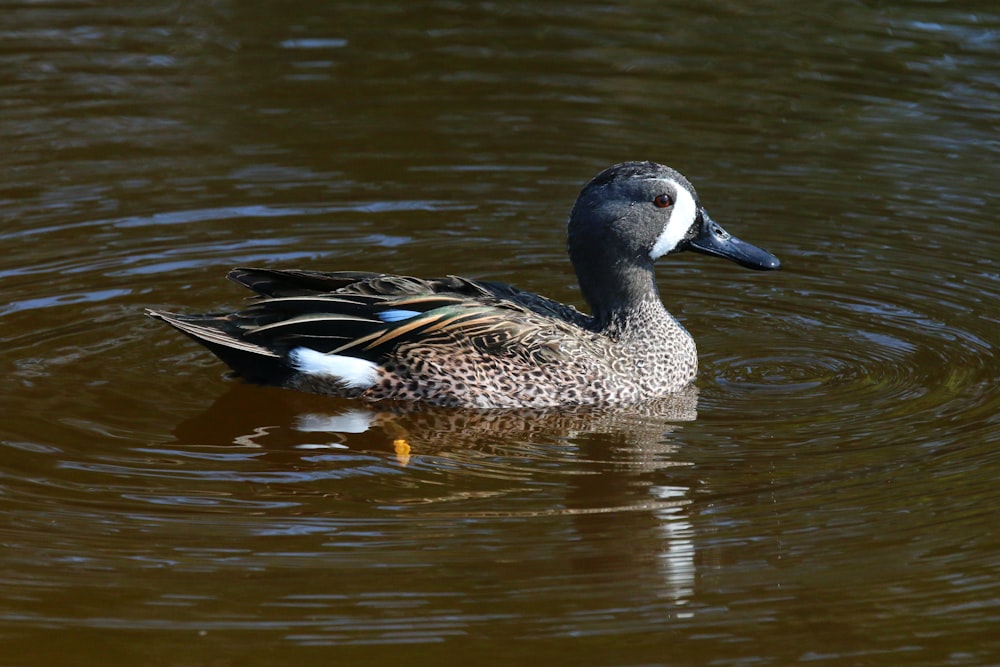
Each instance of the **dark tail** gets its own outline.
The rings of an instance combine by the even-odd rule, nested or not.
[[[247,341],[240,337],[241,330],[225,315],[184,315],[163,311],[147,309],[146,314],[155,319],[165,322],[205,347],[226,364],[238,375],[251,382],[272,385],[283,385],[293,372],[284,355],[274,350],[263,347]]]

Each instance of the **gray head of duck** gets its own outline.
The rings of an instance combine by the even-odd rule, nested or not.
[[[625,315],[644,301],[659,298],[653,273],[653,264],[658,257],[687,250],[725,258],[751,269],[772,270],[780,268],[780,261],[770,253],[730,235],[708,215],[691,183],[677,171],[654,162],[625,162],[606,169],[592,179],[581,192],[571,212],[568,228],[568,250],[584,296],[598,323],[605,323],[617,315]]]

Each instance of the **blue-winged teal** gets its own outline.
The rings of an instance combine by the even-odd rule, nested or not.
[[[702,208],[692,185],[679,172],[652,162],[627,162],[601,172],[583,188],[571,212],[568,227],[568,251],[591,314],[506,284],[450,276],[433,280],[378,273],[235,269],[228,277],[262,296],[242,311],[229,314],[181,315],[160,311],[147,311],[204,345],[246,380],[347,397],[418,400],[440,405],[485,408],[536,407],[634,402],[675,392],[695,378],[698,357],[693,339],[662,305],[654,278],[654,260],[685,249],[726,258],[751,269],[778,269],[781,263],[773,255],[726,233]]]

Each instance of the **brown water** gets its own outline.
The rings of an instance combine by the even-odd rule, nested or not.
[[[0,664],[203,665],[455,664],[918,665],[1000,665],[1000,433],[997,185],[1000,181],[1000,13],[993,2],[575,2],[458,3],[224,2],[21,2],[0,7],[0,395],[4,404],[0,435]],[[360,404],[238,384],[207,352],[140,314],[147,305],[191,312],[237,306],[244,295],[223,276],[234,265],[460,274],[506,281],[580,304],[564,249],[564,220],[579,187],[599,169],[626,158],[671,163],[693,179],[709,212],[731,231],[778,254],[786,270],[762,275],[698,255],[661,261],[660,285],[668,305],[698,339],[702,364],[696,392],[648,410],[585,414],[372,413]],[[393,449],[401,435],[413,445],[408,455]]]

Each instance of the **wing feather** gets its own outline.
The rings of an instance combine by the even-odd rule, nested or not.
[[[520,357],[540,361],[557,361],[566,357],[559,342],[590,328],[590,318],[571,307],[507,285],[452,276],[426,280],[405,276],[358,272],[314,272],[243,268],[233,270],[228,277],[259,295],[240,313],[181,316],[169,313],[154,314],[199,341],[227,360],[240,364],[265,357],[280,365],[289,351],[301,345],[322,353],[345,354],[381,364],[401,346],[445,347],[448,351],[474,350],[479,353]],[[413,317],[378,317],[383,311],[413,311]]]

